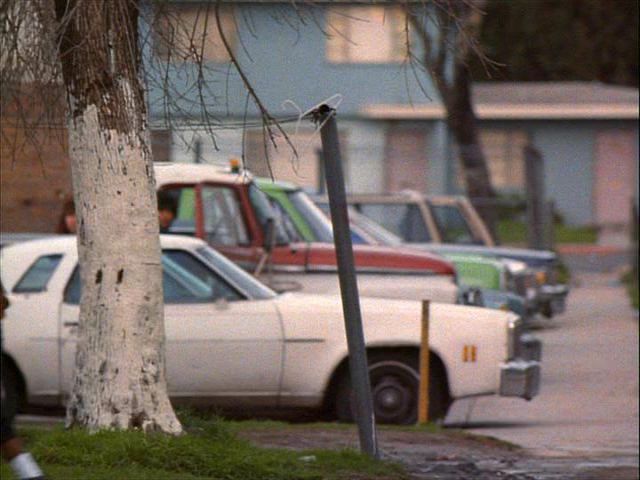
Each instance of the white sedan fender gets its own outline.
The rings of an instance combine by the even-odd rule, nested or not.
[[[477,307],[431,303],[429,318],[429,349],[438,356],[443,363],[447,374],[450,392],[452,398],[498,393],[500,385],[500,365],[508,360],[508,334],[510,321],[515,321],[518,317],[512,313],[496,310]],[[401,345],[420,345],[422,306],[420,302],[394,301],[385,311],[369,299],[363,299],[362,306],[367,346],[370,348],[392,342]]]
[[[498,393],[500,386],[500,365],[508,360],[508,340],[509,322],[517,319],[516,315],[507,312],[471,307],[432,303],[430,319],[430,350],[439,356],[447,371],[451,397],[456,398],[477,395]],[[281,393],[286,396],[293,392],[305,392],[304,404],[308,406],[317,405],[321,400],[332,374],[348,355],[345,330],[340,299],[323,296],[286,294],[279,297],[276,301],[283,320],[285,343],[285,358]],[[421,327],[421,303],[413,301],[361,298],[361,305],[367,349],[378,348],[392,350],[397,347],[419,348]]]
[[[61,312],[61,300],[65,285],[76,263],[76,251],[70,252],[64,243],[34,242],[35,247],[19,249],[21,263],[5,262],[2,254],[2,280],[7,291],[11,292],[20,280],[24,270],[13,268],[30,265],[38,259],[59,256],[59,262],[45,290],[31,293],[24,291],[20,295],[8,294],[11,304],[3,321],[4,352],[16,363],[21,371],[31,373],[25,377],[26,389],[30,396],[40,398],[39,403],[56,405],[59,401],[61,378],[58,360],[61,349],[61,326],[59,319]]]

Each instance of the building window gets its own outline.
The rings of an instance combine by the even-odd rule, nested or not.
[[[398,63],[404,61],[407,55],[406,34],[406,18],[402,8],[395,6],[338,6],[328,8],[326,28],[327,37],[326,46],[326,59],[333,63]]]
[[[490,175],[494,188],[504,191],[522,191],[525,186],[525,171],[524,148],[528,141],[528,135],[523,130],[508,130],[489,129],[481,131],[480,138],[487,161]]]
[[[524,130],[484,129],[480,133],[480,140],[487,163],[492,184],[497,191],[505,193],[513,193],[525,191],[525,165],[524,148],[528,141],[528,136]],[[457,160],[457,171],[458,185],[464,188],[464,177],[461,162]]]
[[[187,62],[209,62],[224,63],[231,60],[223,43],[217,26],[214,3],[204,3],[182,4],[168,3],[159,5],[154,26],[154,51],[159,58],[172,63]],[[220,12],[222,29],[231,49],[234,50],[237,40],[237,32],[235,19],[232,10],[228,7],[223,7]]]

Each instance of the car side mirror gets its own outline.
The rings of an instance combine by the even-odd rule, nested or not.
[[[222,311],[226,310],[229,308],[229,304],[228,300],[224,297],[221,297],[215,300],[215,306],[217,310]]]

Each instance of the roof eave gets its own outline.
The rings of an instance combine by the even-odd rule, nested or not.
[[[587,120],[638,120],[640,115],[638,105],[614,105],[608,104],[564,105],[534,104],[477,104],[474,108],[477,118],[483,120],[566,120],[570,119]],[[364,117],[374,119],[399,120],[443,120],[446,115],[444,107],[439,104],[412,105],[392,104],[374,104],[366,106],[359,111]]]

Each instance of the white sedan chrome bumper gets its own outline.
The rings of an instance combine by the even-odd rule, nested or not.
[[[530,400],[538,394],[539,390],[541,372],[540,363],[536,361],[530,361],[518,359],[500,365],[500,385],[499,396],[518,397]]]

